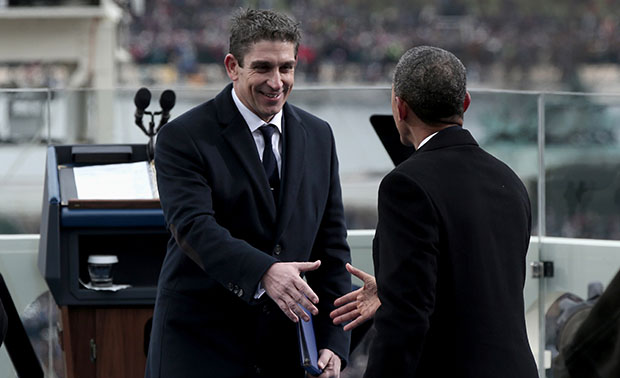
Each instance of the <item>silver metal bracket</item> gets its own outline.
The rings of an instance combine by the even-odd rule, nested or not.
[[[531,270],[532,278],[539,278],[554,277],[554,265],[553,261],[535,261],[530,264]]]

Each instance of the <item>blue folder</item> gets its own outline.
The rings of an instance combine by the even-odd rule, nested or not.
[[[322,372],[318,365],[318,354],[312,320],[312,316],[306,309],[302,307],[306,313],[310,316],[310,320],[307,322],[300,318],[297,324],[300,354],[301,358],[301,364],[307,372],[314,376],[319,376]]]

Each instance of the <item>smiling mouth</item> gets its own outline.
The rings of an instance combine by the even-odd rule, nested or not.
[[[271,99],[277,99],[283,94],[281,93],[271,94],[269,93],[264,93],[262,94]]]

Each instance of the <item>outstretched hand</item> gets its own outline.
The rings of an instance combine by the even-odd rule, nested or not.
[[[302,272],[315,270],[319,268],[321,262],[318,260],[314,262],[279,262],[272,265],[267,271],[263,277],[262,284],[267,294],[293,322],[298,322],[300,317],[307,321],[311,320],[300,306],[302,306],[314,315],[318,315],[318,309],[313,305],[319,303],[319,298],[308,285],[300,276]]]
[[[360,288],[345,295],[335,300],[334,305],[338,307],[329,314],[332,319],[334,324],[338,325],[347,322],[351,321],[343,327],[345,331],[352,330],[374,316],[381,303],[377,294],[377,287],[375,277],[356,268],[349,264],[346,264],[346,268],[349,272],[363,281],[364,285]]]

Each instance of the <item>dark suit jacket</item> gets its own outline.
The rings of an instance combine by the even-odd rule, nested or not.
[[[348,357],[349,335],[331,323],[329,316],[336,298],[350,291],[350,277],[344,266],[350,259],[343,213],[336,151],[331,129],[327,123],[290,104],[284,105],[283,159],[281,195],[277,211],[252,135],[232,99],[230,85],[213,99],[196,107],[168,123],[159,133],[155,158],[159,193],[167,224],[172,234],[159,279],[152,334],[147,366],[147,377],[196,377],[303,376],[298,353],[296,327],[265,293],[259,300],[254,299],[257,286],[266,270],[277,261],[322,261],[320,269],[306,274],[307,281],[319,297],[319,315],[314,318],[318,348],[330,348],[344,359]]]
[[[525,258],[529,243],[531,223],[529,198],[523,184],[510,168],[481,149],[467,130],[455,126],[443,130],[385,177],[379,188],[379,218],[373,245],[373,254],[379,296],[382,304],[375,316],[377,335],[370,348],[366,378],[403,377],[531,378],[538,377],[534,360],[528,344],[524,316],[523,289],[525,274]]]

